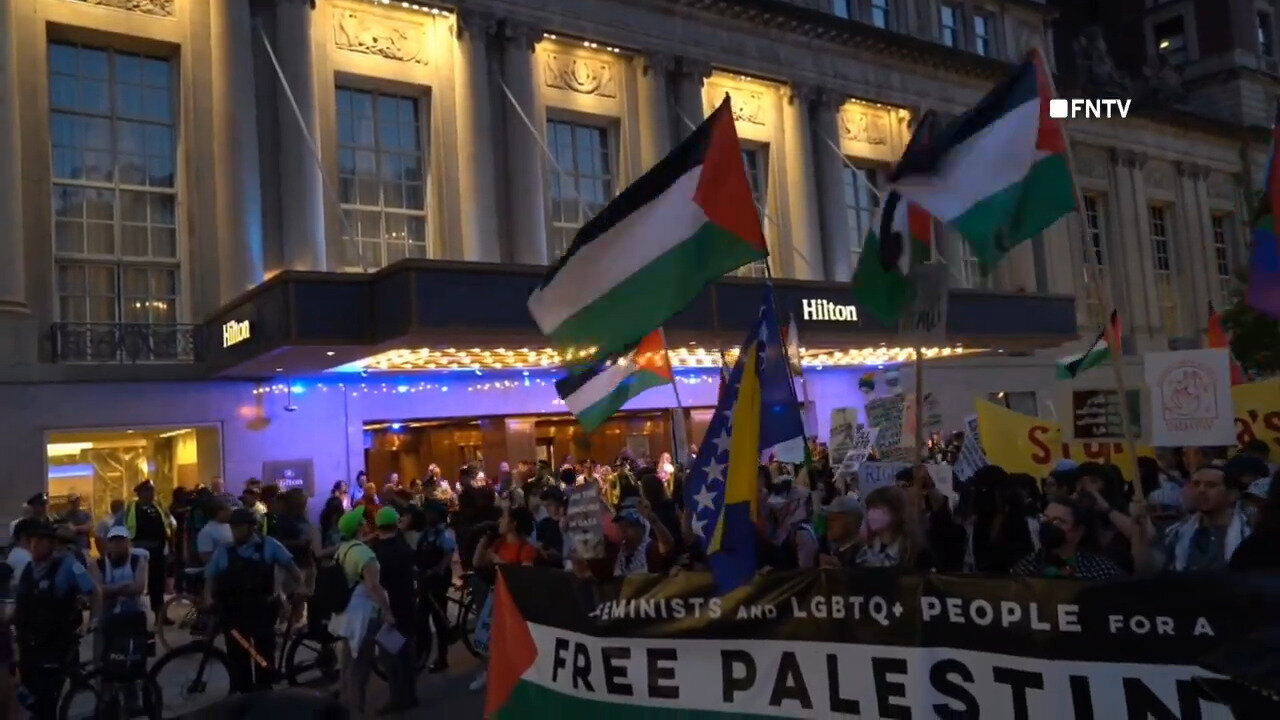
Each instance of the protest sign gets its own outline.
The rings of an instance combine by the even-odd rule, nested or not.
[[[1124,423],[1120,393],[1113,389],[1069,389],[1064,393],[1070,412],[1069,422],[1062,428],[1069,433],[1066,439],[1084,441],[1124,441]],[[1135,389],[1126,391],[1129,431],[1135,439],[1142,437],[1142,392]]]
[[[925,393],[923,399],[925,422],[924,430],[926,435],[940,431],[942,427],[942,418],[939,400],[931,393]],[[903,445],[913,445],[916,431],[916,411],[914,399],[907,399],[904,403],[903,419],[901,435]]]
[[[867,425],[877,428],[879,432],[876,438],[874,446],[878,455],[882,455],[886,450],[901,446],[904,437],[903,428],[905,398],[901,394],[888,397],[879,398],[866,402],[865,409],[867,417]]]
[[[601,497],[599,485],[594,482],[587,482],[573,488],[569,496],[566,510],[567,534],[575,557],[583,559],[597,559],[605,556],[604,531],[601,516],[604,503]]]
[[[949,274],[946,264],[940,262],[919,264],[911,272],[913,279],[912,286],[915,290],[910,304],[900,322],[900,333],[918,345],[942,345],[946,343],[947,330],[948,294]]]
[[[954,503],[958,499],[954,489],[953,474],[953,470],[952,466],[946,463],[930,463],[925,466],[936,489],[947,497],[950,502]]]
[[[1149,390],[1149,410],[1152,434],[1151,443],[1157,446],[1220,446],[1231,445],[1235,440],[1234,416],[1230,377],[1230,360],[1226,348],[1166,352],[1148,352],[1144,357],[1146,384]]]
[[[1270,380],[1233,386],[1232,391],[1235,413],[1234,421],[1237,444],[1241,446],[1255,439],[1262,440],[1268,444],[1274,458],[1280,451],[1280,380]]]
[[[865,461],[873,446],[876,437],[879,429],[859,425],[855,430],[853,444],[851,448],[846,454],[834,477],[837,487],[845,488],[853,475]]]
[[[857,490],[864,499],[868,493],[882,486],[894,484],[896,474],[902,470],[910,468],[909,464],[901,462],[864,462],[858,472],[859,480]]]
[[[494,720],[537,718],[655,717],[934,718],[1228,718],[1233,713],[1200,683],[1219,676],[1198,666],[1205,658],[1240,658],[1275,621],[1259,608],[1280,607],[1280,590],[1244,576],[1184,574],[1110,582],[993,578],[936,574],[900,575],[867,571],[769,572],[728,596],[719,597],[708,573],[638,576],[600,584],[584,583],[568,574],[543,568],[502,565],[496,592],[485,714]],[[1276,678],[1249,679],[1275,693]],[[1215,661],[1214,667],[1237,674],[1230,659]],[[1218,678],[1229,689],[1239,688],[1234,679]]]
[[[968,480],[979,469],[989,464],[981,444],[981,437],[977,415],[970,415],[964,419],[965,429],[965,436],[954,466],[955,475],[963,482]]]
[[[993,439],[983,444],[987,460],[1011,473],[1026,473],[1038,478],[1046,477],[1060,459],[1071,459],[1079,463],[1089,461],[1116,464],[1128,479],[1137,479],[1136,462],[1129,455],[1126,442],[1063,442],[1060,425],[1056,422],[1021,414],[984,400],[976,400],[976,408],[981,437]],[[1154,449],[1143,444],[1135,447],[1138,456],[1155,457]]]
[[[829,455],[834,461],[844,457],[853,446],[854,432],[858,416],[857,408],[836,408],[831,411],[831,421],[828,448]]]

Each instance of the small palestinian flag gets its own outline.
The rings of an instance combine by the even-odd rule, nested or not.
[[[859,307],[884,324],[895,327],[904,309],[911,300],[912,290],[909,274],[912,267],[929,259],[932,240],[932,218],[922,208],[910,202],[893,189],[885,194],[877,220],[869,228],[852,280],[853,293]]]
[[[597,348],[597,358],[615,354],[632,345],[686,307],[711,282],[729,272],[769,255],[744,166],[728,95],[717,110],[667,156],[614,199],[579,231],[573,242],[528,299],[529,312],[543,332],[560,347]]]
[[[1100,332],[1088,349],[1082,354],[1065,357],[1058,360],[1056,377],[1060,380],[1068,380],[1073,379],[1083,372],[1099,365],[1108,360],[1113,352],[1120,352],[1121,328],[1118,312],[1113,309],[1108,323]]]
[[[659,329],[646,336],[635,348],[621,355],[595,362],[571,372],[568,376],[556,382],[556,391],[587,432],[593,431],[633,398],[650,388],[675,382],[667,356],[663,331]]]

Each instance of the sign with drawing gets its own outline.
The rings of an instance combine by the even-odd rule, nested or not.
[[[1149,390],[1149,412],[1152,431],[1151,444],[1155,446],[1227,446],[1235,443],[1234,409],[1231,391],[1229,358],[1226,349],[1203,349],[1169,352],[1148,352],[1144,358],[1146,383]]]

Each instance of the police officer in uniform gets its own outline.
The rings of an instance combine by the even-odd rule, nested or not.
[[[231,668],[233,689],[240,692],[270,688],[272,683],[271,664],[274,658],[275,626],[281,607],[276,591],[276,567],[282,568],[294,588],[300,580],[300,573],[289,552],[279,541],[257,534],[258,518],[250,509],[238,508],[232,512],[229,520],[235,544],[219,546],[207,565],[206,600],[215,603],[226,631],[224,640]],[[255,664],[254,653],[268,663],[265,668]]]
[[[81,623],[80,597],[93,596],[95,609],[99,605],[97,588],[83,566],[69,553],[54,553],[56,528],[46,520],[24,520],[23,536],[29,539],[31,562],[27,564],[18,580],[13,624],[16,632],[21,680],[32,698],[32,716],[38,720],[54,719],[58,699],[65,681],[67,668],[76,651],[77,631]]]
[[[145,480],[134,487],[136,499],[128,504],[125,510],[125,525],[129,532],[133,547],[147,551],[149,556],[147,590],[152,611],[158,624],[168,624],[172,622],[169,618],[162,618],[160,611],[164,602],[166,570],[166,548],[170,535],[171,528],[169,516],[155,499],[155,488],[150,480]]]

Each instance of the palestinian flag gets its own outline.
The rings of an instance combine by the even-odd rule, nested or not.
[[[1060,358],[1057,362],[1057,380],[1072,380],[1083,372],[1101,364],[1109,359],[1113,350],[1118,352],[1120,347],[1121,329],[1118,312],[1113,309],[1108,323],[1100,332],[1088,349],[1081,354]]]
[[[729,272],[769,255],[745,170],[727,95],[721,106],[667,156],[614,199],[579,231],[573,242],[528,299],[529,312],[544,333],[561,347],[596,348],[597,357],[615,354],[645,336],[688,305],[711,282]]]
[[[557,393],[587,432],[593,431],[633,398],[650,388],[674,382],[672,370],[667,357],[663,331],[659,329],[652,332],[631,350],[621,355],[594,362],[573,372],[555,383]]]
[[[879,210],[879,216],[867,233],[852,280],[853,294],[859,307],[884,324],[896,327],[899,318],[912,297],[912,289],[909,278],[910,268],[928,260],[932,241],[932,218],[922,208],[910,202],[895,190],[890,190],[884,197]]]
[[[974,107],[935,132],[927,142],[910,143],[889,178],[900,193],[959,231],[984,268],[991,269],[1011,248],[1043,231],[1064,215],[1076,209],[1076,197],[1068,163],[1066,140],[1060,123],[1049,118],[1048,107],[1053,93],[1051,81],[1038,50],[1032,50],[1010,78],[998,85]]]

